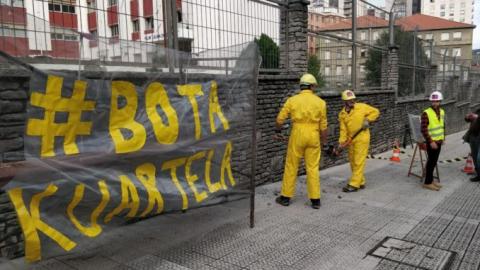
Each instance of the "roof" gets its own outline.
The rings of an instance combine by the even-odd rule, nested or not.
[[[396,24],[402,26],[403,30],[408,31],[413,31],[417,26],[419,31],[428,30],[450,29],[455,28],[475,28],[475,25],[464,23],[452,21],[436,17],[423,14],[416,14],[414,15],[397,19]]]
[[[413,31],[417,26],[419,31],[428,30],[452,29],[459,28],[475,28],[475,25],[457,22],[422,14],[416,14],[414,15],[400,18],[396,20],[395,24],[402,27],[406,31]],[[377,28],[375,27],[383,28],[388,27],[388,21],[381,18],[369,15],[357,17],[357,29],[368,28]],[[339,22],[329,24],[325,24],[320,27],[320,31],[345,30],[349,30],[352,26],[351,19],[346,19]]]

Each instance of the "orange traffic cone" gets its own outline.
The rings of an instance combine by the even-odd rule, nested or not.
[[[398,140],[396,139],[394,143],[393,152],[393,154],[391,158],[390,157],[390,161],[395,162],[400,162],[400,149]]]
[[[400,153],[400,149],[395,147],[393,150],[393,155],[390,159],[390,161],[396,162],[400,162],[400,156],[399,158]]]
[[[462,171],[468,174],[474,174],[474,170],[473,161],[471,154],[469,154],[467,159],[466,164]]]

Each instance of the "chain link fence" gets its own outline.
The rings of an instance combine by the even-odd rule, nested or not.
[[[0,3],[0,50],[27,62],[37,63],[89,64],[99,66],[126,65],[138,67],[148,67],[164,56],[157,52],[167,51],[162,48],[177,49],[190,55],[192,63],[228,71],[233,66],[232,57],[239,54],[250,42],[255,40],[259,46],[263,56],[262,69],[279,69],[280,24],[281,12],[285,7],[282,1],[246,0],[231,1],[227,0],[119,0],[37,1],[3,0]]]
[[[366,91],[380,89],[381,85],[381,66],[388,48],[388,41],[389,13],[384,10],[364,1],[357,1],[356,30],[353,30],[352,12],[349,17],[317,14],[310,14],[309,37],[309,49],[310,59],[315,59],[319,63],[318,76],[321,82],[321,87],[329,90],[340,91],[349,88],[353,88],[357,91]]]

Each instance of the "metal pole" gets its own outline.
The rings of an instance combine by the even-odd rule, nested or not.
[[[257,108],[257,96],[258,80],[259,64],[257,64],[253,70],[254,74],[253,73],[255,79],[254,82],[253,92],[252,109],[252,145],[251,168],[250,191],[250,228],[254,228],[255,222],[255,186],[256,168],[257,146],[257,130],[256,126]]]
[[[389,15],[389,46],[392,47],[395,45],[394,34],[394,28],[395,14],[392,12],[390,12]]]
[[[356,39],[357,33],[357,17],[356,19],[357,13],[357,0],[352,0],[352,42],[353,40],[352,47],[352,58],[351,62],[352,66],[352,72],[351,76],[352,84],[352,90],[355,91],[357,87],[357,74],[356,70],[357,66],[357,56],[356,43],[357,37]]]
[[[417,55],[417,41],[418,27],[416,27],[414,32],[413,43],[413,65],[412,72],[413,70],[412,79],[412,93],[415,97],[416,79],[416,73]]]
[[[433,61],[434,54],[433,47],[433,40],[431,40],[429,41],[430,45],[430,66],[432,65]]]
[[[446,53],[447,52],[446,49],[443,55],[443,72],[442,85],[442,89],[443,89],[445,82],[445,69]]]
[[[177,16],[175,8],[175,0],[164,0],[164,12],[165,16],[164,17],[165,22],[164,23],[166,32],[165,33],[165,37],[167,40],[167,56],[169,67],[169,72],[172,73],[174,72],[175,60],[172,54],[172,50],[178,49],[178,41],[177,20]]]

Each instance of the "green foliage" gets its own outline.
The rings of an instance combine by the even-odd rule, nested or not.
[[[262,59],[261,68],[271,69],[275,69],[279,67],[279,48],[277,44],[267,35],[266,34],[262,34],[259,39],[254,39],[257,44],[259,48]]]
[[[307,70],[308,68],[308,73],[312,74],[316,79],[318,84],[318,87],[322,87],[325,85],[325,81],[322,74],[320,72],[320,62],[317,57],[318,56],[312,55],[310,55],[308,59],[308,65]]]

